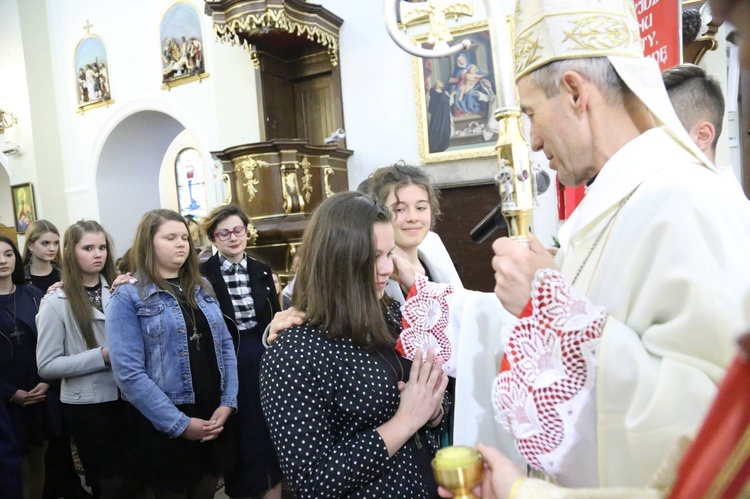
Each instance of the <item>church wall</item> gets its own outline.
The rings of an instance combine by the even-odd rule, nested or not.
[[[101,219],[104,203],[122,203],[130,210],[128,226],[148,207],[171,204],[158,187],[166,147],[150,148],[139,142],[141,136],[111,135],[129,116],[152,111],[170,116],[192,135],[209,168],[210,151],[261,140],[256,79],[258,75],[244,49],[215,42],[210,17],[203,15],[203,1],[192,1],[203,21],[204,57],[209,78],[164,91],[161,87],[159,24],[174,0],[132,0],[128,2],[103,2],[95,0],[0,0],[0,103],[18,116],[19,124],[6,133],[6,138],[21,145],[24,154],[10,159],[9,183],[34,182],[40,216],[48,217],[62,229],[70,222],[83,217]],[[346,145],[355,152],[349,161],[349,182],[353,188],[376,168],[400,160],[419,165],[416,112],[412,58],[390,39],[383,24],[383,1],[321,0],[322,5],[344,19],[339,43]],[[84,34],[87,20],[92,24],[91,33],[101,37],[107,50],[113,102],[111,106],[76,114],[76,76],[73,64],[75,47]],[[423,165],[439,186],[446,188],[492,183],[497,167],[495,157]],[[131,159],[141,162],[136,170],[150,173],[136,178],[123,171],[123,184],[114,186],[105,198],[96,188],[102,154],[110,140],[130,140],[114,148],[127,157],[130,150],[149,150],[151,155],[133,154]],[[535,231],[545,245],[557,231],[556,195],[550,192],[540,197],[540,206],[535,215]],[[727,66],[724,50],[708,53],[705,63],[713,73]],[[475,14],[450,25],[474,22],[485,19],[481,1],[475,1]],[[725,136],[719,143],[718,162],[729,162]],[[12,216],[5,196],[0,201],[0,217]],[[548,168],[543,154],[534,153],[531,159]],[[161,121],[140,121],[146,132]],[[510,14],[514,2],[503,0],[503,8]],[[175,137],[183,131],[179,127],[169,128]],[[151,183],[145,189],[138,189],[139,182]],[[425,30],[425,26],[413,29],[410,34]]]
[[[10,141],[21,147],[21,154],[8,158],[7,180],[1,182],[0,221],[7,225],[14,225],[14,218],[9,185],[33,182],[37,218],[46,218],[64,227],[67,222],[64,197],[57,186],[59,182],[60,156],[60,146],[53,120],[44,122],[50,108],[54,109],[54,96],[48,83],[50,77],[49,64],[50,53],[48,48],[43,0],[0,0],[0,106],[17,116],[18,123],[0,136],[0,142]],[[43,163],[49,165],[49,172],[43,175],[36,166]],[[24,243],[23,235],[19,235],[19,245]],[[41,121],[36,128],[31,125],[37,120]]]
[[[354,188],[374,170],[402,159],[408,164],[420,165],[415,96],[415,84],[411,56],[398,47],[388,35],[384,22],[384,2],[380,0],[356,2],[349,0],[321,0],[321,4],[344,20],[341,31],[340,52],[345,129],[347,133],[347,147],[355,151],[349,162],[349,187]],[[446,187],[492,183],[498,170],[496,157],[428,164],[423,167],[439,186]],[[552,235],[557,232],[556,197],[551,191],[539,198],[540,206],[535,213],[535,232],[545,244],[552,245]],[[478,22],[486,19],[483,2],[475,0],[473,18],[462,18],[456,23],[449,21],[450,26]],[[532,158],[547,169],[547,161],[543,154],[532,154]],[[504,0],[503,7],[508,14],[512,13],[514,1]],[[428,25],[410,28],[409,36],[425,31]]]
[[[79,0],[62,2],[48,0],[46,4],[49,20],[49,40],[52,56],[51,72],[57,99],[57,124],[63,146],[64,182],[71,221],[83,217],[100,219],[103,203],[121,203],[128,206],[129,218],[137,220],[143,211],[161,205],[158,196],[158,178],[166,146],[153,148],[136,140],[122,145],[122,154],[128,156],[128,150],[147,149],[152,155],[133,154],[133,159],[146,162],[147,177],[125,178],[118,195],[103,197],[97,191],[97,178],[100,158],[114,129],[131,115],[154,110],[170,116],[191,132],[209,168],[211,160],[210,151],[259,140],[254,72],[247,53],[239,48],[219,44],[215,41],[210,18],[203,15],[203,2],[192,2],[203,23],[203,46],[206,71],[211,75],[201,82],[193,82],[167,90],[161,90],[161,52],[159,30],[162,16],[174,2],[170,0],[135,0],[119,3]],[[77,114],[76,91],[77,79],[73,64],[76,45],[86,33],[83,28],[87,20],[92,24],[91,33],[101,37],[106,47],[113,104],[108,107],[93,109]],[[162,126],[157,118],[154,122],[140,121],[143,128]],[[153,184],[137,190],[138,181]],[[183,130],[175,129],[169,142]],[[118,134],[116,140],[126,140],[127,135]],[[157,199],[140,199],[148,193]],[[117,245],[126,247],[128,240]]]

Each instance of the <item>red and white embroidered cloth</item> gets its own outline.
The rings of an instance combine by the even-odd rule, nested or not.
[[[551,475],[558,471],[555,464],[576,441],[575,423],[588,398],[594,396],[597,350],[607,317],[606,310],[591,303],[587,298],[576,293],[560,272],[544,268],[536,273],[532,288],[531,315],[521,318],[513,330],[506,348],[500,374],[496,378],[492,396],[496,420],[515,437],[518,450],[531,465]]]
[[[450,336],[449,317],[449,300],[454,291],[454,287],[449,284],[432,283],[423,275],[417,273],[415,282],[407,297],[406,304],[402,307],[403,329],[395,348],[405,357],[412,360],[417,349],[421,349],[425,355],[429,349],[434,349],[437,356],[441,357],[444,363],[444,371],[450,375],[455,375],[455,353]]]

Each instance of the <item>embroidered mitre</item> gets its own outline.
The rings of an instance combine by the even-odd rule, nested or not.
[[[514,57],[516,82],[546,64],[561,60],[600,57],[607,57],[624,83],[648,108],[658,125],[664,126],[673,138],[696,157],[698,161],[710,169],[715,170],[714,166],[694,143],[678,119],[667,94],[657,62],[643,55],[643,43],[641,39],[633,0],[516,0],[515,15]]]
[[[514,42],[514,53],[516,80],[544,65],[555,60],[616,55],[638,58],[643,58],[643,47],[639,32],[633,0],[516,0],[516,34]]]

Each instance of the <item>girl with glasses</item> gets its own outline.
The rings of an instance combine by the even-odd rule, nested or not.
[[[267,265],[248,256],[245,251],[248,243],[247,227],[250,218],[236,205],[223,205],[213,209],[204,222],[204,231],[219,251],[201,265],[201,272],[212,285],[228,328],[233,337],[237,351],[238,372],[239,376],[238,413],[230,420],[237,442],[237,460],[234,467],[225,477],[225,491],[230,498],[256,497],[261,493],[266,498],[280,498],[282,475],[261,409],[259,390],[259,373],[261,357],[264,351],[261,339],[264,330],[280,307],[271,270]]]

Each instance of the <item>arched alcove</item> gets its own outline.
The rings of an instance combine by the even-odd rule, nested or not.
[[[149,210],[160,208],[159,176],[165,154],[172,142],[186,127],[172,116],[160,111],[144,110],[127,116],[115,126],[105,140],[100,153],[96,173],[96,183],[99,202],[100,221],[112,236],[119,254],[123,253],[132,243],[136,227],[142,214]]]

